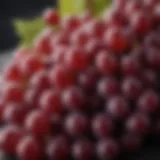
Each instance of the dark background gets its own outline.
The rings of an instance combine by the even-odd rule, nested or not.
[[[12,22],[13,19],[18,17],[21,18],[25,18],[32,17],[38,14],[40,14],[45,7],[53,6],[57,5],[56,4],[55,0],[0,0],[0,51],[7,50],[14,47],[17,43],[19,39],[16,34],[14,30],[14,28]]]
[[[21,18],[27,18],[32,17],[41,13],[45,7],[53,6],[57,6],[55,0],[0,0],[0,49],[0,53],[2,53],[1,51],[6,51],[11,49],[18,44],[19,38],[16,34],[14,30],[14,28],[12,22],[13,19],[18,17]],[[158,137],[154,138],[152,137],[147,143],[144,147],[143,150],[135,155],[129,157],[127,160],[160,160],[160,140]],[[126,157],[125,159],[122,160],[126,160]],[[5,160],[7,159],[2,159]]]

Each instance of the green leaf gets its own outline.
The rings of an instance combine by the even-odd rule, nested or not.
[[[112,1],[113,0],[93,0],[94,4],[93,6],[93,10],[95,15],[100,15],[104,10],[105,9],[109,7],[111,5]]]
[[[17,34],[20,36],[21,40],[21,45],[31,45],[33,41],[33,40],[41,31],[45,26],[44,22],[43,22],[42,18],[38,18],[40,17],[30,20],[15,20],[14,23]]]

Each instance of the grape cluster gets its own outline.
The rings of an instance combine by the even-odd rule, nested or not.
[[[0,120],[2,127],[0,130],[0,149],[8,154],[14,155],[21,160],[42,160],[46,159],[53,160],[105,160],[113,160],[123,153],[126,152],[134,151],[140,148],[145,137],[153,133],[160,133],[159,125],[160,119],[160,90],[159,86],[160,58],[160,4],[159,0],[115,0],[112,6],[104,12],[102,18],[95,18],[89,13],[79,16],[73,16],[62,18],[54,9],[47,9],[44,14],[44,20],[46,24],[46,28],[40,33],[33,43],[32,47],[25,47],[17,49],[12,60],[8,66],[3,70],[0,91],[1,98],[0,105]]]

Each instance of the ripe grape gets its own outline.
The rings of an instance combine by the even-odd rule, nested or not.
[[[34,88],[38,88],[38,89],[42,90],[46,89],[50,87],[49,76],[48,78],[48,73],[43,71],[40,71],[34,74],[33,75],[31,78],[30,82],[30,86]]]
[[[98,82],[97,91],[102,97],[109,97],[115,95],[119,93],[119,86],[118,81],[115,80],[117,79],[111,78],[104,78],[102,79]]]
[[[42,61],[40,59],[39,60],[37,56],[31,55],[32,56],[27,56],[21,64],[20,62],[20,66],[22,71],[25,75],[30,76],[36,72],[44,69],[44,65]]]
[[[67,138],[62,136],[59,136],[50,140],[47,146],[47,155],[50,157],[48,158],[59,160],[64,160],[69,158],[70,152],[70,145]]]
[[[112,54],[112,53],[111,53],[102,52],[98,53],[95,60],[95,64],[100,73],[105,74],[113,75],[116,74],[119,68],[119,62],[117,58],[113,55]]]
[[[45,112],[50,115],[57,114],[61,113],[62,109],[61,97],[59,93],[60,92],[48,90],[44,92],[40,98],[40,105],[44,112]]]
[[[127,78],[123,80],[121,88],[124,95],[126,97],[132,100],[133,100],[140,96],[140,95],[142,91],[142,86],[141,81],[138,80],[138,79],[130,77]]]
[[[87,160],[93,158],[94,154],[95,155],[94,151],[94,147],[92,143],[93,142],[91,142],[88,140],[78,140],[80,141],[76,141],[73,145],[73,149],[72,153],[74,158],[78,160]]]
[[[38,137],[42,137],[45,136],[50,133],[51,129],[51,122],[49,118],[50,117],[48,117],[43,113],[41,112],[43,111],[34,110],[36,111],[33,111],[26,116],[25,123],[25,128],[34,135]]]
[[[128,102],[121,96],[114,96],[116,97],[111,97],[108,101],[106,105],[106,110],[109,114],[115,118],[121,118],[119,119],[123,118],[127,118],[126,117],[128,114],[130,110]]]
[[[54,67],[50,70],[52,71],[49,71],[49,79],[51,84],[55,87],[59,89],[64,89],[68,87],[73,85],[75,81],[75,75],[73,71],[72,70],[72,69],[67,68],[63,65],[55,65],[57,66],[52,66]]]
[[[66,109],[71,110],[75,110],[84,109],[85,105],[85,96],[83,92],[80,88],[76,87],[71,87],[67,89],[63,92],[62,96],[62,100],[63,104],[64,105]]]
[[[81,114],[75,114],[77,113],[73,114],[75,113],[72,114],[67,116],[65,120],[65,129],[68,134],[74,137],[81,136],[85,134],[86,134],[86,133],[88,130],[89,124],[88,119],[85,115]]]
[[[27,136],[23,137],[20,141],[17,146],[16,151],[18,158],[26,160],[40,160],[43,156],[43,151],[42,147],[43,148],[37,140],[31,136]]]
[[[131,17],[130,22],[130,26],[135,33],[135,34],[140,35],[140,36],[148,33],[152,28],[152,21],[150,17],[149,16],[145,16],[147,15],[143,12],[138,12],[134,13]]]
[[[157,93],[151,90],[147,90],[149,91],[145,91],[140,97],[138,101],[138,105],[140,109],[148,113],[156,112],[159,108],[159,97]]]
[[[74,70],[78,71],[82,71],[86,69],[88,65],[88,58],[87,54],[85,54],[83,50],[79,48],[71,48],[65,55],[65,61],[66,65]]]
[[[128,49],[129,45],[129,39],[125,31],[122,30],[120,26],[119,28],[117,27],[118,28],[114,27],[110,27],[106,32],[104,38],[104,40],[110,49],[114,52],[118,54],[120,54],[124,52]]]
[[[60,17],[58,13],[58,12],[53,9],[49,9],[45,10],[45,11],[43,16],[45,17],[43,17],[46,24],[53,26],[54,25],[58,25],[60,22]]]
[[[112,134],[114,130],[115,126],[113,125],[115,125],[112,119],[108,116],[104,114],[100,114],[95,116],[94,117],[92,121],[92,128],[93,132],[95,135],[96,136],[99,138],[103,138],[107,136]]]
[[[3,151],[10,154],[14,154],[16,150],[16,148],[20,140],[23,136],[23,131],[19,128],[13,125],[14,126],[9,125],[7,126],[6,126],[2,128],[1,127],[0,134],[0,147],[2,150]]]
[[[3,115],[4,121],[10,124],[19,125],[23,125],[24,121],[26,115],[29,110],[29,108],[28,108],[24,105],[8,104],[10,105],[6,105],[5,110],[4,108]]]
[[[97,154],[99,159],[106,159],[106,158],[110,160],[114,159],[118,156],[119,152],[119,147],[115,140],[111,139],[104,139],[106,140],[102,140],[98,142],[97,147]]]
[[[17,84],[13,83],[9,83],[8,85],[4,86],[4,90],[2,95],[3,99],[7,102],[20,103],[24,100],[24,92],[21,86]]]
[[[148,116],[147,116],[143,114],[135,114],[131,116],[131,118],[130,116],[126,122],[126,128],[129,133],[136,135],[143,135],[148,133],[150,125],[150,122]]]

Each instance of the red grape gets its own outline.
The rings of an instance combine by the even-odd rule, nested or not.
[[[68,134],[74,137],[81,136],[83,136],[88,130],[89,125],[88,123],[88,119],[85,115],[81,114],[75,114],[77,113],[73,114],[75,113],[72,114],[67,116],[65,120],[65,129]]]
[[[142,86],[141,81],[138,80],[138,79],[130,77],[127,78],[123,80],[121,88],[122,88],[122,93],[123,91],[124,96],[130,99],[135,99],[140,96],[140,95],[142,91]]]
[[[42,61],[40,59],[39,60],[37,56],[31,55],[32,56],[27,56],[21,64],[20,62],[20,66],[22,70],[22,72],[28,76],[30,76],[34,73],[36,72],[44,69],[44,65]]]
[[[52,85],[59,89],[64,89],[74,84],[75,80],[75,76],[73,71],[71,69],[64,67],[66,66],[61,65],[57,65],[53,67],[49,73],[49,78]]]
[[[51,130],[51,122],[49,118],[50,117],[48,117],[43,113],[41,112],[43,111],[34,110],[36,111],[33,111],[26,116],[25,123],[25,128],[29,131],[34,135],[38,137],[46,136]]]
[[[1,128],[0,133],[0,147],[2,150],[3,151],[10,154],[14,154],[16,150],[16,148],[19,142],[23,135],[23,133],[21,129],[17,127],[8,125],[8,126],[3,127],[5,128]]]
[[[143,4],[141,0],[136,0],[132,1],[132,0],[131,1],[127,1],[125,8],[125,14],[127,14],[127,16],[130,16],[136,12],[142,10],[143,8]]]
[[[130,21],[130,26],[137,35],[143,35],[149,32],[152,28],[152,22],[150,18],[145,13],[141,12],[136,12],[138,13],[134,13],[131,18]]]
[[[157,93],[151,90],[147,90],[149,91],[145,91],[140,97],[138,101],[138,105],[140,109],[148,113],[157,111],[159,109],[160,105],[159,101],[159,97]]]
[[[119,152],[119,148],[118,145],[115,140],[110,139],[106,139],[104,140],[100,140],[102,141],[98,142],[97,147],[97,154],[99,159],[110,159],[108,160],[114,159],[118,156]]]
[[[137,59],[137,58],[132,57],[134,56],[126,55],[128,56],[124,56],[121,60],[121,69],[123,74],[128,76],[130,75],[134,75],[132,76],[136,75],[139,75],[141,72],[142,68],[140,63]]]
[[[29,108],[38,108],[39,106],[39,102],[40,96],[42,92],[41,89],[35,88],[32,88],[28,89],[25,93],[24,100],[27,105],[31,107]]]
[[[117,58],[113,55],[110,53],[105,52],[101,52],[97,54],[95,61],[96,66],[99,71],[104,74],[109,74],[113,75],[111,74],[116,74],[119,68],[119,62]]]
[[[65,61],[66,65],[73,69],[77,71],[82,71],[86,69],[88,65],[88,58],[87,54],[85,54],[83,50],[79,48],[71,48],[65,55]]]
[[[108,101],[106,105],[106,110],[109,114],[115,118],[126,118],[126,117],[128,114],[130,109],[129,106],[128,102],[121,96],[114,96],[116,97],[111,97]]]
[[[73,149],[72,153],[74,158],[75,156],[75,159],[80,160],[85,160],[92,159],[94,155],[94,147],[92,143],[93,142],[91,142],[88,140],[82,140],[80,141],[76,141],[73,145]]]
[[[94,68],[90,68],[88,69],[84,72],[79,75],[78,80],[79,83],[81,87],[83,87],[85,89],[93,89],[97,81],[97,74],[95,69]]]
[[[143,135],[147,133],[148,133],[150,125],[150,123],[149,119],[146,115],[142,114],[135,114],[130,117],[129,118],[126,122],[126,128],[129,133],[136,135]]]
[[[111,78],[104,78],[102,79],[98,82],[97,91],[101,96],[106,97],[115,95],[119,93],[119,86],[118,81],[115,80],[117,79]]]
[[[78,29],[80,25],[81,27],[81,19],[77,17],[71,16],[66,17],[62,22],[61,20],[61,25],[63,29],[69,31],[67,32],[71,32],[77,29],[77,27]]]
[[[54,25],[58,25],[60,21],[60,17],[58,13],[58,12],[53,9],[47,9],[46,11],[45,9],[44,16],[45,17],[43,17],[46,24],[49,25],[53,26]]]
[[[109,28],[106,32],[104,36],[104,40],[110,49],[114,52],[115,52],[119,54],[126,51],[128,49],[129,45],[129,40],[130,40],[125,31],[120,28],[116,27],[118,28],[114,27],[110,27],[112,28]]]
[[[50,87],[50,81],[49,83],[48,73],[43,71],[40,71],[36,73],[31,77],[30,83],[31,87],[40,89],[41,90],[46,89]]]
[[[59,92],[50,90],[46,91],[45,91],[40,98],[40,105],[44,112],[45,112],[50,115],[57,114],[61,113],[62,109],[61,98]]]
[[[17,103],[21,103],[24,99],[24,92],[21,86],[17,84],[11,83],[9,84],[8,85],[4,87],[3,95],[2,95],[5,101],[10,102]]]
[[[30,136],[25,136],[27,137],[22,138],[19,143],[16,149],[17,156],[21,159],[26,160],[40,160],[42,158],[43,154],[43,149],[41,148],[43,148],[39,143],[38,141],[37,143],[37,140]]]
[[[97,115],[93,118],[92,123],[92,128],[93,132],[95,135],[96,136],[99,138],[103,138],[109,135],[111,135],[111,133],[113,133],[115,125],[114,127],[114,123],[112,119],[111,118],[104,114],[100,114],[98,115]]]
[[[10,124],[21,125],[23,125],[24,121],[24,119],[26,115],[29,110],[30,109],[25,107],[27,106],[22,105],[11,104],[7,105],[4,111],[3,116],[3,117],[5,121],[6,122]]]
[[[24,75],[21,71],[19,67],[19,66],[14,63],[12,63],[5,69],[3,75],[4,73],[4,79],[8,81],[19,82],[23,82],[24,78]]]
[[[85,106],[84,107],[85,103],[85,96],[83,92],[80,88],[72,87],[67,89],[63,92],[62,99],[62,101],[66,109],[71,110],[83,109]]]
[[[41,37],[41,35],[35,40],[34,45],[35,49],[39,54],[43,55],[47,55],[47,56],[51,54],[52,50],[52,47],[50,42],[51,40],[51,35],[42,35]]]
[[[70,145],[67,139],[68,138],[66,138],[62,136],[57,136],[59,137],[55,137],[55,138],[50,140],[47,146],[47,153],[50,159],[53,160],[53,159],[60,160],[65,160],[69,158],[70,152]]]

